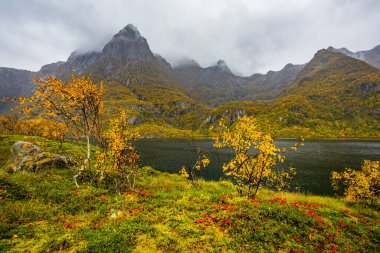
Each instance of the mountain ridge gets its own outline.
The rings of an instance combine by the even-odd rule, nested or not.
[[[366,62],[371,65],[377,68],[380,68],[380,45],[378,45],[373,48],[369,50],[366,50],[354,52],[351,51],[346,48],[338,48],[338,49],[331,46],[326,49],[335,52],[339,52],[344,54],[350,57]]]

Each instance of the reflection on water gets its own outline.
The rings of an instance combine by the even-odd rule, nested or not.
[[[380,141],[330,141],[320,140],[318,141],[305,141],[305,145],[296,151],[286,153],[286,161],[283,166],[287,166],[291,165],[298,169],[296,181],[301,187],[302,191],[316,194],[327,195],[333,195],[330,179],[331,171],[341,171],[346,167],[350,167],[354,169],[358,169],[364,160],[380,160]],[[177,173],[183,164],[193,164],[196,158],[196,154],[190,140],[186,139],[142,139],[137,142],[136,146],[141,156],[142,164],[151,166],[157,170]],[[204,172],[203,177],[209,180],[218,180],[223,177],[222,166],[232,155],[231,150],[225,149],[214,149],[212,140],[196,140],[195,143],[200,147],[202,151],[209,155],[211,162],[210,167]],[[275,142],[278,147],[290,147],[294,144],[294,140],[280,140]]]

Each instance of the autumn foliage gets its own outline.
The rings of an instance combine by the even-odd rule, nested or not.
[[[349,168],[347,168],[341,173],[336,172],[332,172],[332,185],[335,190],[343,189],[345,198],[349,201],[369,201],[373,203],[380,201],[380,165],[379,161],[373,161],[365,160],[363,163],[360,171],[356,171]]]
[[[139,134],[135,131],[131,131],[128,126],[126,113],[122,112],[119,118],[111,120],[109,129],[106,134],[108,141],[108,153],[112,160],[112,164],[109,170],[117,172],[120,176],[120,181],[118,186],[117,184],[117,189],[121,189],[124,185],[128,188],[133,190],[134,186],[134,180],[136,175],[138,171],[139,163],[139,156],[137,153],[137,151],[133,145],[133,142],[139,138]]]
[[[17,115],[13,115],[1,116],[0,114],[0,133],[14,133],[14,128],[18,121],[19,120]]]
[[[40,118],[35,118],[37,119],[32,119],[20,120],[15,124],[13,132],[24,135],[39,136],[49,139],[58,141],[62,144],[65,139],[65,135],[67,130],[66,126],[63,122],[59,122]]]
[[[283,162],[285,157],[282,153],[286,150],[281,150],[276,147],[273,140],[269,134],[265,134],[258,130],[257,123],[253,117],[243,116],[236,121],[232,126],[227,126],[225,122],[221,121],[217,130],[218,134],[216,138],[214,146],[218,148],[230,148],[234,151],[234,156],[228,163],[223,165],[223,170],[227,176],[232,176],[236,184],[239,194],[246,194],[251,198],[255,196],[263,183],[278,182],[277,186],[286,186],[284,179],[292,178],[292,174],[282,172],[278,173],[272,170],[275,165],[279,162]]]
[[[102,152],[95,153],[96,159],[95,169],[100,175],[116,173],[117,177],[114,187],[117,192],[121,192],[127,189],[134,191],[135,178],[138,173],[139,163],[139,156],[133,144],[133,142],[139,138],[139,134],[128,126],[127,119],[127,114],[123,111],[118,118],[112,119],[108,128],[104,133],[105,137],[106,147]]]
[[[36,90],[31,97],[21,97],[14,99],[19,101],[20,105],[19,109],[26,114],[35,114],[49,118],[59,120],[65,123],[68,128],[76,135],[81,138],[85,138],[87,143],[87,153],[80,170],[78,174],[74,176],[74,182],[78,185],[76,179],[80,175],[87,165],[91,155],[90,140],[100,123],[100,115],[103,109],[105,89],[102,83],[94,83],[90,76],[78,76],[73,74],[70,81],[63,81],[56,77],[49,75],[43,78],[39,78],[33,79],[37,86]]]

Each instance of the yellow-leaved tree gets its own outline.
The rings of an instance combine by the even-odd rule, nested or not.
[[[246,194],[249,198],[253,198],[257,193],[263,183],[270,185],[274,184],[277,189],[288,186],[285,180],[290,179],[295,175],[295,171],[289,172],[281,171],[277,172],[272,170],[275,165],[279,162],[283,162],[285,149],[280,149],[276,147],[273,140],[269,134],[265,134],[258,130],[257,123],[253,117],[243,116],[229,127],[224,120],[220,121],[217,129],[217,135],[214,146],[218,148],[231,148],[234,153],[234,157],[227,163],[223,165],[223,171],[228,176],[232,176],[240,195]],[[297,145],[291,149],[297,149]]]
[[[139,166],[139,156],[136,150],[132,143],[139,138],[139,134],[131,129],[128,125],[127,120],[127,116],[125,112],[121,112],[120,117],[111,120],[109,128],[106,132],[107,144],[107,156],[109,160],[109,163],[105,170],[108,172],[115,172],[119,175],[119,179],[115,187],[116,191],[120,192],[126,188],[132,191],[136,191],[134,187],[135,176],[137,175]]]
[[[335,190],[344,190],[344,194],[345,198],[349,201],[369,201],[373,203],[380,201],[380,161],[373,161],[365,160],[363,163],[360,171],[356,171],[349,168],[347,168],[341,173],[336,172],[332,172],[332,185]]]
[[[78,172],[74,177],[74,182],[78,187],[77,177],[82,173],[89,161],[91,154],[91,148],[90,139],[93,135],[96,129],[100,124],[100,114],[103,108],[105,91],[103,83],[95,83],[90,76],[80,76],[73,74],[70,81],[64,81],[51,75],[48,75],[42,78],[37,78],[33,80],[37,85],[37,89],[31,97],[21,97],[16,99],[20,102],[20,108],[24,113],[29,114],[36,112],[40,116],[45,116],[51,119],[57,119],[65,123],[70,130],[78,136],[85,139],[87,144],[86,155]]]

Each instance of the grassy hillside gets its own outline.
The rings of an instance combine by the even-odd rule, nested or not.
[[[192,188],[186,180],[175,174],[161,173],[147,167],[141,169],[137,187],[144,193],[140,194],[130,193],[118,194],[83,183],[80,188],[76,188],[72,181],[73,170],[54,168],[50,171],[35,174],[26,172],[8,173],[4,167],[10,147],[15,140],[23,139],[37,143],[47,150],[56,150],[58,144],[35,137],[9,136],[2,135],[0,150],[0,239],[0,250],[12,252],[50,252],[54,251],[79,252],[222,252],[316,252],[350,252],[359,251],[378,252],[380,248],[380,215],[378,206],[369,207],[357,204],[348,204],[338,199],[284,192],[280,193],[266,190],[262,190],[255,200],[238,197],[230,182],[201,182],[201,189]],[[83,148],[66,142],[62,152],[69,157],[79,156]]]
[[[210,109],[202,104],[191,99],[179,90],[163,85],[158,82],[149,84],[133,84],[127,85],[114,81],[107,83],[107,94],[105,107],[106,109],[105,118],[109,119],[117,115],[120,110],[126,110],[133,125],[140,129],[143,136],[158,136],[162,137],[167,136],[190,136],[193,131],[197,130],[202,121],[207,115]]]

